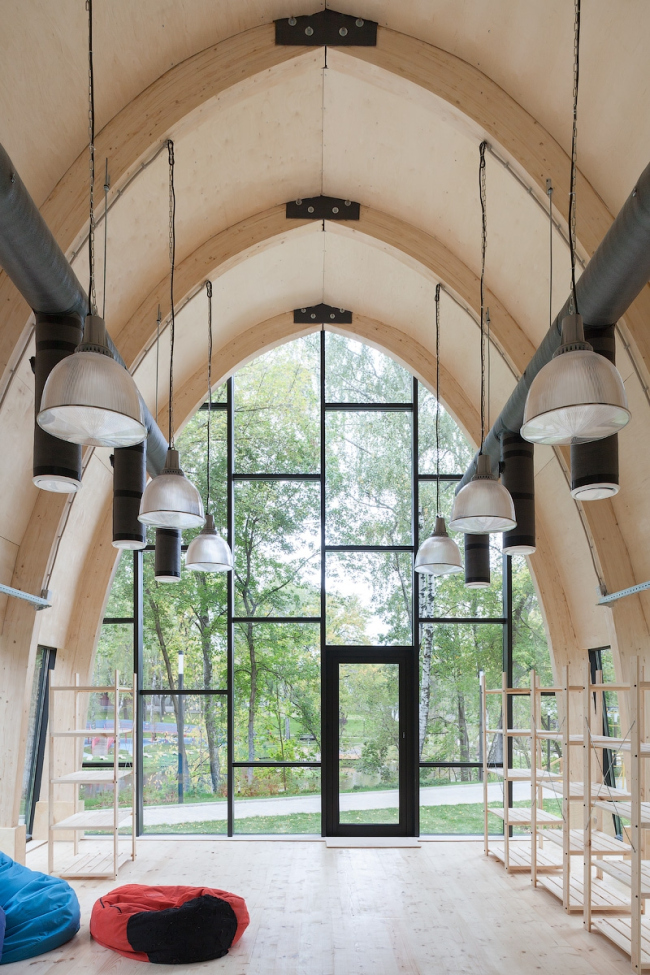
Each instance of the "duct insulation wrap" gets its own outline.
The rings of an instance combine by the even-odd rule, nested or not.
[[[134,445],[115,449],[113,457],[114,482],[113,487],[113,546],[118,549],[141,550],[146,546],[146,527],[138,519],[140,504],[146,481],[146,463],[145,442]]]
[[[501,478],[502,483],[510,493],[514,503],[517,524],[515,528],[503,534],[503,553],[510,555],[531,555],[536,549],[534,481],[534,445],[526,441],[517,433],[507,433],[502,436],[502,446],[503,468]]]
[[[82,337],[82,323],[77,314],[50,314],[38,312],[35,317],[35,363],[34,367],[35,381],[34,403],[35,409],[34,426],[33,483],[42,490],[59,493],[75,493],[81,486],[82,464],[82,447],[59,439],[43,431],[36,421],[46,380],[54,367],[64,358],[74,353]]]
[[[571,446],[571,494],[574,499],[582,501],[597,500],[613,497],[619,489],[618,433],[600,440]],[[602,355],[615,365],[615,325],[596,328],[585,325],[585,340],[591,344],[595,352]]]
[[[464,562],[465,568],[465,585],[471,588],[481,588],[490,586],[490,551],[489,534],[464,534],[465,556]]]
[[[181,574],[181,529],[157,528],[155,544],[155,568],[154,572],[156,581],[169,583],[179,581]]]

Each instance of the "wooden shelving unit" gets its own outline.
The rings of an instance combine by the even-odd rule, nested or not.
[[[57,832],[68,831],[74,834],[74,859],[58,872],[60,876],[77,878],[108,877],[115,879],[122,864],[136,856],[135,818],[136,802],[135,747],[132,747],[132,761],[130,769],[119,768],[120,740],[128,736],[133,740],[137,717],[137,687],[135,674],[131,686],[121,686],[116,672],[114,686],[80,686],[78,676],[73,686],[57,686],[51,682],[49,694],[49,755],[48,872],[54,873],[54,847]],[[89,729],[82,726],[80,695],[93,693],[113,694],[113,729]],[[102,769],[83,769],[83,741],[89,737],[98,738],[105,737],[114,739],[113,765]],[[113,785],[113,800],[110,808],[83,811],[79,795],[79,788],[84,785],[102,785]],[[57,739],[75,739],[75,771],[59,776],[55,775],[55,743]],[[112,833],[112,851],[105,853],[84,853],[79,851],[79,834],[89,830]],[[67,785],[73,787],[75,812],[62,820],[54,822],[54,785]],[[74,729],[56,730],[59,696],[64,693],[74,695]],[[120,728],[120,708],[122,695],[132,695],[133,719],[131,730]],[[130,775],[132,779],[132,803],[127,807],[119,805],[119,783]],[[121,849],[119,829],[131,824],[130,850]]]

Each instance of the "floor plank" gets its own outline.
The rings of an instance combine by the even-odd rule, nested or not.
[[[96,879],[72,881],[82,903],[82,929],[75,939],[60,950],[12,966],[7,975],[144,975],[141,963],[130,961],[93,943],[88,931],[89,912],[97,897],[119,884],[134,882],[158,884],[203,884],[231,890],[245,896],[252,922],[239,945],[225,959],[189,966],[173,966],[178,975],[202,972],[235,975],[433,975],[558,975],[627,975],[630,970],[626,956],[601,936],[584,932],[580,917],[570,917],[543,891],[533,889],[526,874],[507,875],[500,864],[484,857],[478,843],[426,843],[419,849],[328,849],[324,843],[211,842],[204,840],[149,840],[139,843],[138,860],[123,867],[118,882]],[[47,850],[43,847],[28,854],[28,866],[44,870]],[[169,972],[168,966],[149,965],[146,972]]]

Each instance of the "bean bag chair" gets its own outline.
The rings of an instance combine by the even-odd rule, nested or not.
[[[5,916],[5,927],[0,964],[7,964],[36,956],[59,947],[71,939],[80,928],[80,909],[76,893],[65,880],[39,873],[17,863],[4,854],[0,852],[0,906]]]
[[[115,889],[102,897],[94,904],[90,924],[91,935],[99,943],[129,958],[161,964],[180,964],[206,961],[222,957],[241,937],[249,922],[249,916],[244,899],[226,891],[204,887],[174,886],[150,886],[130,884]]]
[[[6,923],[6,917],[3,910],[0,907],[0,960],[1,962],[3,947],[4,939]]]

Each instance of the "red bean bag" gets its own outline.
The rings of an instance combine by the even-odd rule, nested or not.
[[[250,920],[244,898],[222,890],[205,887],[171,886],[150,886],[131,884],[117,888],[100,898],[93,907],[90,924],[91,935],[96,941],[128,958],[160,964],[192,963],[220,958],[240,939]]]

